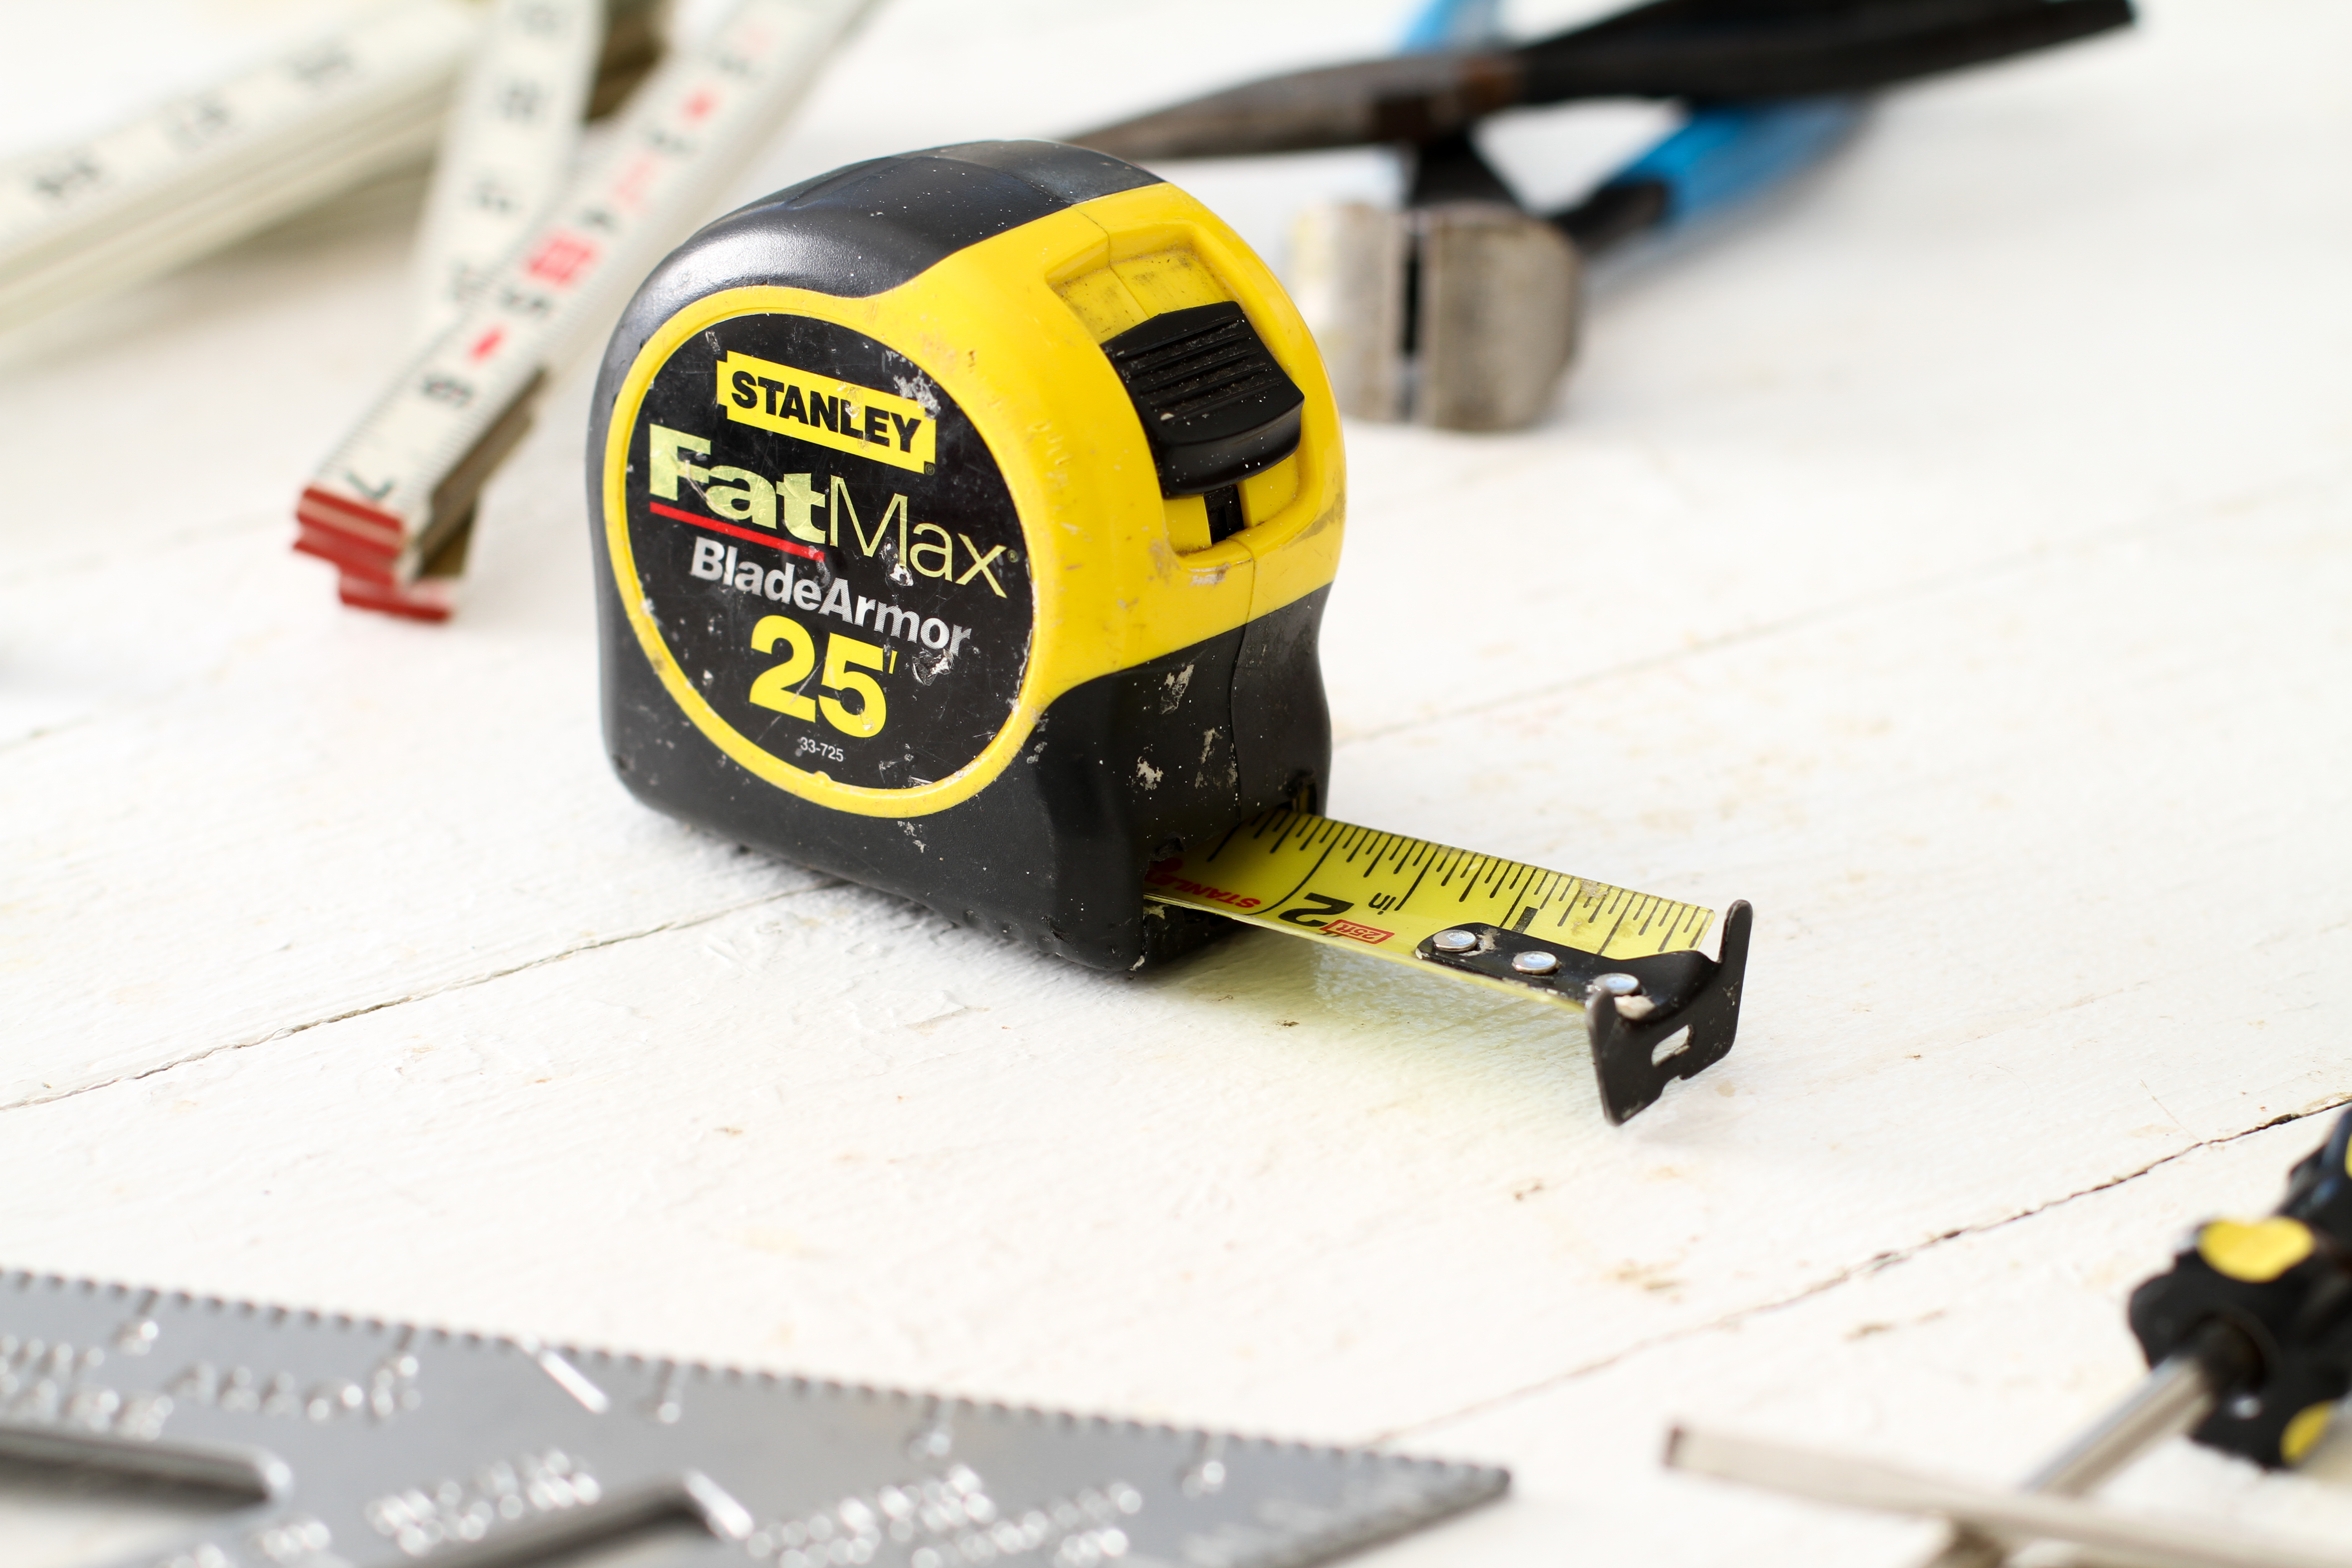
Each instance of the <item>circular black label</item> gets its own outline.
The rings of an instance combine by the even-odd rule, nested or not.
[[[942,780],[974,762],[1010,718],[1030,654],[1034,600],[1017,513],[995,460],[962,410],[911,362],[867,336],[833,322],[768,312],[728,318],[684,340],[650,378],[631,431],[623,502],[644,613],[707,711],[688,714],[721,747],[755,764],[712,728],[712,718],[767,758],[845,785],[900,791]]]

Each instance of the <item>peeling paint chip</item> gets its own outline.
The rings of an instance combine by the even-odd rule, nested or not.
[[[1170,674],[1164,678],[1160,710],[1162,714],[1172,714],[1183,700],[1196,665],[1189,662],[1182,669]]]

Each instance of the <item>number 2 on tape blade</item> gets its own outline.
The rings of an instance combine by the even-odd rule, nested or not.
[[[1526,994],[1584,1009],[1605,1110],[1620,1123],[1654,1100],[1671,1078],[1693,1076],[1728,1053],[1735,1037],[1750,921],[1748,905],[1736,901],[1727,916],[1717,961],[1695,951],[1714,917],[1708,910],[1510,861],[1279,807],[1238,826],[1219,840],[1153,865],[1146,881],[1155,898]]]
[[[592,1547],[667,1521],[688,1534],[665,1561],[951,1568],[985,1563],[1092,1568],[1124,1561],[1248,1567],[1314,1563],[1434,1521],[1505,1491],[1506,1471],[1363,1451],[1314,1447],[410,1327],[23,1273],[0,1276],[0,1455],[218,1490],[226,1510],[186,1540],[123,1560],[148,1568],[386,1568],[420,1561],[464,1565]]]
[[[1695,951],[1708,911],[1305,816],[1265,815],[1324,798],[1332,754],[1317,637],[1338,568],[1345,508],[1339,422],[1312,337],[1268,268],[1201,203],[1148,172],[1087,150],[1038,142],[975,142],[877,159],[774,193],[705,227],[642,284],[607,349],[588,435],[606,741],[616,772],[643,801],[744,844],[883,889],[1075,962],[1122,973],[1167,961],[1233,930],[1228,916],[1585,1008],[1607,1114],[1621,1121],[1727,1051],[1737,1022],[1748,914],[1732,906],[1717,961]]]

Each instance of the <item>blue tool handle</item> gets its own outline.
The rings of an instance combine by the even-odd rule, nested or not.
[[[1853,95],[1808,99],[1710,105],[1697,108],[1683,124],[1609,177],[1602,188],[1643,184],[1661,186],[1665,200],[1655,226],[1671,227],[1746,200],[1815,164],[1843,141],[1859,121],[1864,100]]]
[[[1737,205],[1812,166],[1836,147],[1855,126],[1865,101],[1858,94],[1705,104],[1693,109],[1681,125],[1607,178],[1585,203],[1554,219],[1587,251],[1601,250],[1644,230],[1674,227],[1708,213]],[[1494,43],[1500,35],[1499,0],[1426,0],[1406,27],[1401,47],[1410,54]],[[1423,167],[1415,188],[1425,198],[1428,170]],[[1484,169],[1473,145],[1459,150]]]
[[[1500,35],[1500,0],[1428,0],[1408,24],[1399,46],[1402,53],[1423,53],[1494,42]]]

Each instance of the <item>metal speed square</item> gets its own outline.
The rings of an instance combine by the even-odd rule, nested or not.
[[[0,1458],[194,1488],[220,1497],[224,1511],[186,1537],[102,1568],[475,1568],[614,1545],[667,1529],[650,1557],[665,1564],[763,1563],[777,1568],[1287,1568],[1321,1562],[1499,1496],[1509,1483],[1500,1469],[860,1387],[16,1272],[0,1275]]]

